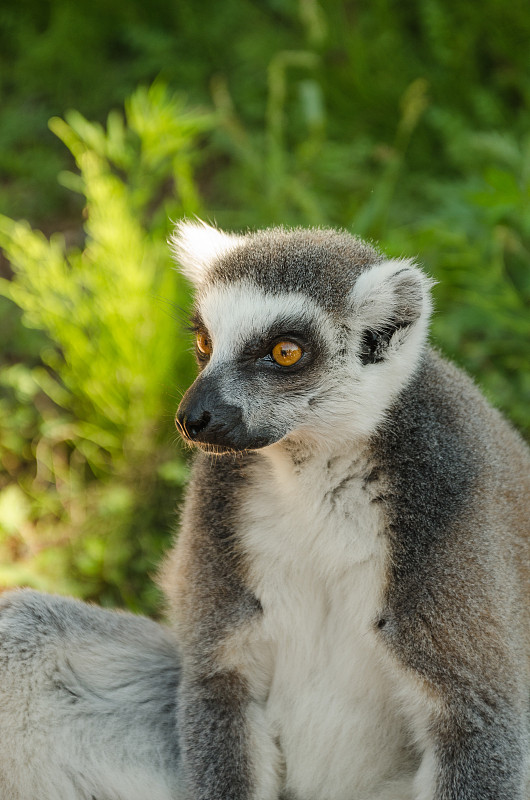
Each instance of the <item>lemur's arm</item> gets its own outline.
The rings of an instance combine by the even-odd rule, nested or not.
[[[517,643],[488,610],[488,604],[458,603],[455,595],[440,590],[438,594],[433,583],[419,569],[418,578],[425,590],[424,598],[415,601],[407,613],[396,604],[392,612],[392,621],[380,630],[391,650],[407,668],[411,701],[407,705],[416,734],[416,739],[425,749],[415,781],[414,800],[525,800],[523,771],[528,745],[528,690],[524,677],[518,668],[519,658]],[[466,575],[469,581],[484,585],[489,581],[468,560]],[[498,595],[497,613],[503,614],[503,599]],[[450,585],[449,567],[445,565],[446,583]],[[419,588],[414,597],[421,598]]]
[[[387,632],[391,647],[415,674],[415,694],[413,719],[417,727],[417,740],[427,745],[416,779],[416,800],[525,800],[523,771],[528,747],[528,686],[520,670],[517,637],[498,623],[485,597],[482,605],[468,601],[459,605],[454,594],[446,589],[451,586],[450,565],[445,565],[446,583],[437,590],[427,576],[419,576],[426,591],[422,602],[416,600],[414,613],[407,618],[395,609],[394,623]],[[468,559],[466,575],[468,581],[481,585],[490,584],[488,576]],[[498,614],[509,618],[508,605],[501,587],[492,604]],[[422,597],[418,590],[414,597]]]
[[[248,704],[248,694],[243,682],[236,673],[222,673],[213,677],[200,679],[192,675],[182,682],[178,695],[178,710],[181,746],[184,760],[187,787],[193,800],[211,800],[222,797],[228,800],[241,800],[252,797],[250,757],[246,727],[245,711]]]
[[[417,800],[510,800],[526,800],[523,793],[524,777],[521,772],[521,766],[525,760],[524,716],[522,711],[487,708],[476,708],[473,713],[467,708],[465,715],[457,714],[450,720],[438,720],[432,729],[431,736],[432,745],[425,754],[415,782]]]
[[[278,771],[273,768],[278,761],[277,748],[267,730],[261,709],[251,701],[244,680],[235,672],[227,672],[202,680],[185,680],[180,687],[178,705],[180,735],[186,788],[193,800],[276,800],[279,792]]]
[[[459,607],[445,596],[443,602],[424,576],[423,583],[432,607],[425,600],[406,616],[394,608],[394,621],[381,629],[392,651],[409,670],[410,701],[407,705],[418,742],[425,748],[415,782],[415,800],[526,800],[523,769],[528,745],[528,688],[518,667],[517,645],[489,613],[486,605],[481,608],[469,602]],[[467,580],[478,580],[468,563]],[[499,614],[504,602],[498,597]]]
[[[257,688],[247,661],[248,649],[245,644],[261,623],[262,607],[247,585],[244,558],[236,535],[235,516],[231,502],[244,475],[246,460],[217,459],[214,463],[199,453],[194,469],[194,478],[189,489],[176,548],[170,553],[162,574],[162,584],[171,606],[171,619],[175,625],[182,659],[182,677],[178,693],[177,715],[184,772],[190,800],[277,800],[279,792],[279,752],[272,733],[268,730],[263,709],[264,687]],[[267,667],[260,662],[261,679]]]
[[[263,708],[242,670],[227,664],[227,658],[214,656],[206,635],[205,640],[197,642],[196,648],[184,646],[184,667],[177,697],[177,715],[184,781],[191,800],[277,800],[279,789],[279,752],[272,735],[268,729]],[[191,650],[195,650],[192,664],[190,658]],[[219,642],[219,652],[223,652],[223,644]]]
[[[468,411],[478,400],[471,387],[462,382],[457,396],[452,381],[459,376],[431,353],[402,397],[391,424],[382,430],[379,442],[381,462],[392,490],[387,509],[392,553],[379,634],[396,661],[397,674],[405,677],[409,700],[402,705],[410,715],[416,740],[425,752],[415,781],[415,800],[523,800],[524,768],[528,746],[528,662],[523,655],[527,621],[523,612],[527,602],[514,585],[513,574],[527,563],[522,536],[518,555],[516,538],[507,546],[507,532],[518,529],[517,515],[523,504],[523,489],[512,487],[498,464],[481,461],[479,443],[483,418]],[[515,451],[510,457],[517,463],[518,479],[528,470]],[[511,500],[504,505],[503,494]]]

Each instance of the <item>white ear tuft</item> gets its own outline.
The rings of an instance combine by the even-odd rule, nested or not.
[[[211,264],[216,260],[238,246],[244,241],[244,237],[226,233],[200,220],[194,221],[182,220],[177,223],[175,230],[168,241],[173,256],[177,263],[182,274],[198,286],[202,283]]]

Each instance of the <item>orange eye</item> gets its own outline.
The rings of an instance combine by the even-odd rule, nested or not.
[[[198,332],[196,335],[196,343],[198,351],[202,355],[210,355],[212,352],[212,346],[210,338],[203,332]]]
[[[276,344],[273,348],[271,353],[272,357],[276,363],[282,366],[289,366],[293,365],[299,361],[303,354],[302,349],[296,343],[289,341],[283,341]]]

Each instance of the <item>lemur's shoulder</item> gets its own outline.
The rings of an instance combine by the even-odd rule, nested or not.
[[[191,476],[182,510],[180,529],[175,545],[167,557],[161,569],[159,580],[169,604],[172,621],[181,641],[202,641],[205,660],[210,646],[213,650],[225,631],[262,611],[259,602],[248,588],[246,560],[236,533],[238,523],[239,501],[256,458],[254,453],[213,456],[197,451],[193,462]]]
[[[374,440],[388,447],[404,445],[409,440],[411,447],[433,439],[437,431],[441,435],[436,441],[438,447],[449,447],[453,441],[457,454],[471,466],[473,462],[486,456],[501,468],[509,467],[514,460],[530,467],[530,450],[520,435],[499,411],[489,403],[483,393],[468,374],[433,348],[427,347],[411,379],[400,393],[387,414],[386,421],[376,433]]]
[[[501,677],[506,666],[512,668],[525,628],[518,611],[525,602],[522,592],[528,578],[514,581],[514,575],[528,570],[529,525],[526,513],[530,476],[530,458],[524,442],[498,411],[491,407],[469,376],[433,350],[427,350],[421,365],[392,408],[383,427],[374,438],[373,447],[386,480],[383,498],[387,519],[389,562],[383,617],[390,623],[384,632],[388,642],[403,659],[421,671],[427,663],[442,665],[446,680],[457,686],[463,683],[462,669],[479,679],[484,668]],[[466,633],[458,639],[458,649],[449,650],[449,638],[457,628]],[[444,628],[435,621],[434,609],[444,608]]]
[[[482,527],[480,509],[494,522],[502,512],[507,523],[513,512],[517,512],[516,496],[526,506],[530,477],[530,451],[518,433],[487,400],[467,374],[431,348],[427,348],[423,358],[412,378],[393,404],[383,424],[373,438],[373,449],[392,483],[396,517],[402,526],[409,520],[422,518],[423,527],[438,531],[463,514],[467,514],[471,527]]]

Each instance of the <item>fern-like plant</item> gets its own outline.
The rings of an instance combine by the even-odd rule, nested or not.
[[[153,588],[144,586],[144,575],[154,564],[170,531],[170,509],[175,499],[163,502],[167,482],[180,483],[186,468],[171,442],[170,423],[179,387],[186,383],[187,359],[172,309],[185,303],[185,292],[169,262],[165,241],[169,219],[201,210],[193,174],[198,139],[211,122],[208,114],[187,112],[181,99],[157,84],[149,90],[139,88],[127,104],[125,121],[117,113],[110,114],[106,129],[73,112],[64,119],[52,119],[49,125],[73,153],[79,172],[61,175],[62,182],[85,197],[84,241],[81,248],[67,248],[63,235],[55,234],[49,239],[26,223],[0,216],[0,244],[14,270],[13,280],[0,280],[0,292],[22,309],[24,323],[43,332],[40,363],[30,368],[17,363],[3,368],[0,374],[0,454],[5,475],[0,496],[0,585],[24,583],[48,589],[65,590],[142,610],[152,610]],[[13,414],[26,411],[25,435],[13,429]]]

